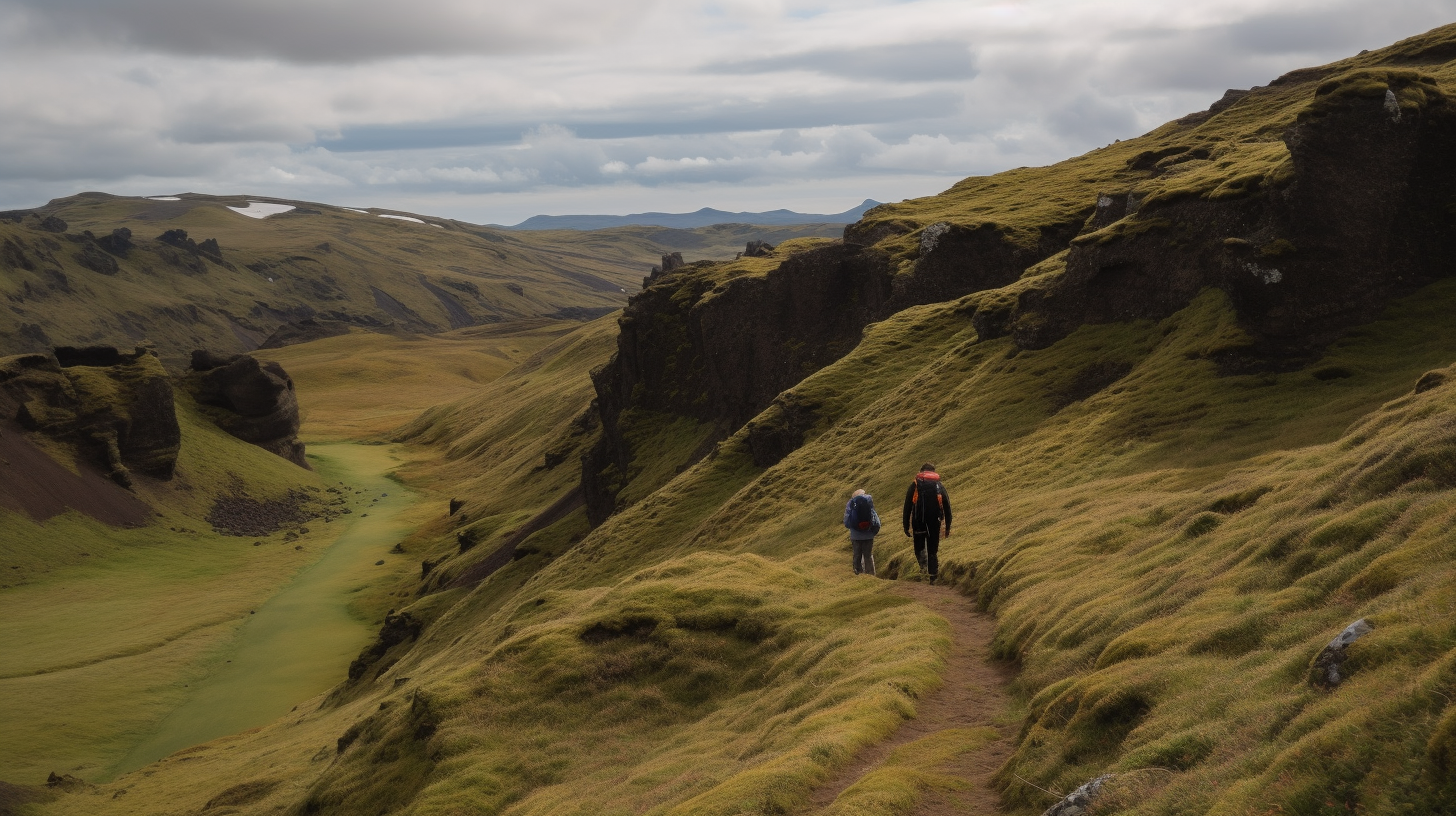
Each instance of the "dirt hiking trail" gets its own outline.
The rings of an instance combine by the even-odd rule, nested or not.
[[[947,587],[937,587],[914,581],[895,581],[892,591],[926,606],[949,623],[953,641],[941,687],[916,702],[917,717],[904,723],[890,738],[865,749],[844,768],[814,792],[809,813],[833,813],[835,800],[856,782],[885,765],[897,748],[951,730],[991,728],[999,735],[944,763],[921,769],[950,777],[958,783],[953,790],[937,785],[924,790],[911,813],[917,816],[978,816],[1003,813],[999,796],[990,779],[1012,753],[1015,726],[1009,722],[1009,684],[1014,675],[1013,667],[992,658],[990,647],[996,623],[991,616],[974,611],[972,601]]]

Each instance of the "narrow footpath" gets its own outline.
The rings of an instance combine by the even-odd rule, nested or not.
[[[898,748],[922,740],[932,741],[941,732],[974,730],[988,734],[984,739],[968,741],[972,749],[959,753],[942,764],[920,769],[953,780],[952,784],[931,786],[923,791],[911,813],[920,816],[988,816],[1002,813],[999,795],[991,785],[991,778],[1010,755],[1016,730],[1009,720],[1009,684],[1015,673],[1011,666],[993,659],[990,650],[995,624],[993,617],[975,611],[970,600],[951,589],[910,581],[896,581],[893,591],[924,605],[950,624],[953,641],[941,687],[916,703],[917,717],[904,723],[890,738],[862,751],[839,773],[814,792],[811,813],[834,814],[836,800],[862,778],[884,767]]]
[[[134,770],[190,746],[266,724],[344,679],[350,662],[373,637],[375,627],[349,613],[349,601],[380,574],[376,562],[409,531],[396,517],[414,501],[413,495],[384,475],[398,465],[386,446],[335,443],[309,446],[325,482],[349,487],[350,506],[362,509],[333,523],[348,525],[318,560],[298,573],[290,582],[251,615],[219,661],[219,667],[190,690],[189,698],[162,721],[157,732],[141,742],[111,771],[112,775]]]

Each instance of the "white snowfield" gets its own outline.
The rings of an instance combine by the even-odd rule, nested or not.
[[[407,216],[387,214],[380,214],[379,217],[407,221],[422,224],[426,224],[423,220],[416,218]]]
[[[148,200],[161,201],[177,201],[182,200],[178,197],[172,196],[155,196],[151,197],[148,197]]]
[[[344,210],[356,213],[363,214],[370,214],[367,210],[353,208],[343,207]]]
[[[247,207],[243,208],[229,206],[228,209],[245,216],[259,219],[293,210],[296,206],[284,204],[257,202],[249,201]]]

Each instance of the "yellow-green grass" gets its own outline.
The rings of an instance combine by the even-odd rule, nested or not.
[[[825,816],[876,816],[913,813],[927,789],[950,794],[965,790],[967,783],[944,771],[943,767],[959,757],[1001,737],[995,728],[983,727],[974,729],[948,729],[908,743],[895,749],[883,763],[840,794],[832,805],[819,812]]]
[[[753,465],[741,430],[706,459],[586,535],[576,513],[528,538],[543,545],[478,584],[426,595],[412,607],[431,624],[418,644],[378,680],[325,706],[126,777],[93,796],[68,796],[40,812],[187,812],[221,800],[247,811],[396,809],[408,813],[782,813],[804,808],[811,788],[913,712],[913,697],[937,685],[947,630],[929,611],[846,574],[839,511],[849,487],[869,488],[889,523],[879,550],[887,574],[918,577],[893,521],[900,494],[922,460],[940,465],[959,514],[942,551],[945,578],[999,616],[996,650],[1022,667],[1016,688],[1027,722],[1000,780],[1016,812],[1039,813],[1052,797],[1104,772],[1118,772],[1109,805],[1122,813],[1433,812],[1456,797],[1449,783],[1456,734],[1449,520],[1456,513],[1451,386],[1409,397],[1418,375],[1456,360],[1455,287],[1445,282],[1398,303],[1305,371],[1223,377],[1211,358],[1245,341],[1225,296],[1211,290],[1165,321],[1084,327],[1046,350],[1017,352],[1006,339],[980,341],[967,320],[981,296],[911,309],[870,328],[857,351],[793,389],[820,412],[805,446],[768,470]],[[443,490],[472,483],[463,517],[426,523],[408,546],[433,557],[451,552],[458,528],[474,525],[495,544],[573,483],[545,454],[578,451],[591,432],[570,422],[591,391],[581,377],[611,337],[599,327],[489,385],[486,400],[426,414],[410,434],[447,452],[414,472]],[[1037,180],[996,212],[1086,207],[1104,180],[1142,181],[1117,169],[1146,143],[1083,157],[1088,183],[1055,200],[1050,170],[969,182],[936,204],[904,209],[922,222],[966,214],[996,197],[989,184]],[[1291,122],[1313,86],[1279,85],[1209,121],[1207,135],[1232,123],[1253,133]],[[1377,628],[1351,649],[1350,680],[1332,693],[1314,689],[1306,676],[1315,653],[1348,622],[1365,615]],[[863,781],[856,807],[875,813],[903,812],[913,781],[890,775]],[[1090,396],[1076,386],[1086,370],[1127,372]],[[659,468],[681,452],[673,440],[657,462],[647,449],[641,468]]]
[[[320,490],[322,477],[230,437],[202,418],[187,397],[177,405],[184,438],[175,478],[167,483],[138,478],[135,489],[160,512],[147,527],[117,530],[73,511],[38,524],[24,515],[5,513],[0,538],[0,564],[9,587],[0,595],[0,650],[5,654],[0,693],[26,704],[4,707],[0,729],[0,762],[6,781],[35,784],[53,770],[96,781],[127,765],[127,757],[150,739],[161,749],[189,745],[187,732],[157,735],[171,713],[225,670],[254,616],[295,575],[319,559],[346,528],[372,527],[369,497],[351,497],[355,513],[329,524],[318,518],[268,536],[240,537],[215,534],[204,519],[214,496],[240,490],[257,499],[276,498],[288,490]],[[386,552],[406,531],[381,528],[351,568],[327,570],[342,582],[320,598],[334,615],[298,614],[308,622],[294,633],[322,642],[300,645],[315,660],[278,662],[264,650],[260,675],[286,664],[290,675],[277,683],[292,698],[283,709],[334,684],[382,615],[378,588],[414,564]],[[193,726],[205,738],[264,723],[281,711],[253,682],[246,682]],[[330,480],[360,481],[376,463],[339,465],[314,457]],[[396,483],[376,478],[393,496],[391,503],[407,502]],[[389,457],[385,448],[369,447],[353,457]]]
[[[301,434],[306,441],[370,439],[394,430],[418,417],[426,409],[466,397],[580,324],[573,321],[535,319],[454,331],[439,335],[384,335],[360,331],[288,347],[255,351],[254,356],[279,362],[294,380],[303,424]]]
[[[213,657],[208,674],[190,685],[185,702],[168,713],[157,729],[123,758],[113,771],[126,772],[207,740],[266,724],[298,704],[344,680],[349,663],[370,640],[383,612],[368,613],[370,595],[377,596],[380,585],[414,567],[389,549],[409,532],[397,517],[414,499],[385,475],[400,462],[388,449],[374,446],[332,445],[319,447],[311,456],[328,482],[345,483],[364,495],[355,502],[360,518],[349,518],[321,555],[253,609],[233,637]]]
[[[999,614],[998,650],[1019,660],[1028,732],[1004,779],[1015,807],[1031,813],[1050,803],[1037,787],[1066,791],[1103,771],[1129,772],[1139,812],[1195,812],[1224,796],[1224,807],[1297,801],[1283,786],[1337,784],[1305,738],[1344,733],[1350,717],[1387,717],[1410,747],[1384,745],[1402,774],[1423,763],[1439,698],[1444,632],[1443,573],[1413,574],[1441,546],[1445,491],[1429,487],[1413,499],[1366,497],[1350,488],[1322,507],[1338,476],[1369,456],[1340,434],[1361,416],[1378,412],[1355,432],[1377,447],[1403,438],[1402,420],[1442,428],[1444,390],[1402,399],[1422,371],[1456,357],[1456,338],[1436,319],[1456,298],[1445,283],[1392,307],[1386,318],[1338,345],[1316,369],[1343,365],[1353,376],[1320,380],[1308,372],[1224,377],[1198,351],[1238,338],[1229,305],[1214,291],[1165,322],[1084,328],[1051,348],[1009,356],[1007,340],[977,342],[963,303],[918,307],[873,327],[854,354],[797,387],[822,405],[823,419],[803,448],[767,471],[752,466],[741,431],[705,460],[575,544],[514,562],[478,586],[427,597],[419,612],[432,622],[421,642],[363,696],[231,743],[232,766],[214,747],[210,766],[165,764],[150,777],[129,776],[114,812],[186,793],[201,802],[223,790],[228,768],[303,781],[274,789],[257,809],[308,801],[342,809],[387,795],[407,812],[750,812],[803,808],[814,785],[913,711],[913,696],[936,685],[945,629],[930,612],[847,576],[837,515],[849,486],[869,487],[889,523],[879,550],[887,571],[912,579],[916,571],[893,521],[901,489],[923,458],[942,467],[959,515],[942,551],[947,576]],[[1351,684],[1330,696],[1305,685],[1305,669],[1320,645],[1360,614],[1378,624]],[[864,812],[902,812],[911,790],[940,783],[893,773],[862,781],[854,806]],[[1060,411],[1056,394],[1085,366],[1111,360],[1131,365],[1126,379]],[[328,746],[353,727],[356,739],[327,770],[285,759]],[[487,429],[443,469],[497,461]],[[525,413],[530,372],[491,383]],[[443,507],[411,547],[448,547]],[[445,439],[467,427],[462,406],[426,424]],[[1419,505],[1427,521],[1399,542],[1388,536]],[[489,497],[505,514],[527,476]],[[1373,720],[1362,719],[1360,750],[1380,749]],[[1300,531],[1348,515],[1323,537]],[[1289,553],[1259,556],[1293,531]],[[560,380],[536,381],[555,401]],[[878,378],[844,377],[848,370],[879,370]]]

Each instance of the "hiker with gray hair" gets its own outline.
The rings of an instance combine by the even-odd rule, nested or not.
[[[873,577],[876,571],[872,553],[874,540],[880,529],[880,520],[874,506],[872,497],[862,489],[856,489],[845,508],[843,525],[850,531],[849,535],[852,549],[852,568],[855,575],[867,574]]]

